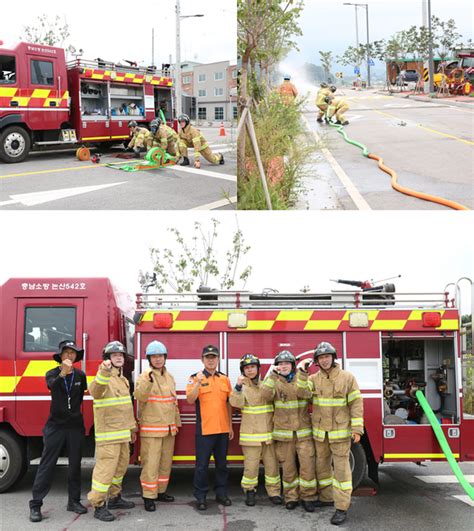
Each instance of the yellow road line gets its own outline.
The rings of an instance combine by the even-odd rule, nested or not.
[[[452,135],[426,127],[423,126],[418,124],[414,124],[418,127],[425,130],[445,137],[454,139],[467,144],[470,145],[474,145],[474,141],[471,141],[460,138],[454,135]],[[403,119],[395,116],[391,114],[381,111],[373,109],[373,111],[382,115],[385,115],[395,119],[400,120],[402,121]]]
[[[74,171],[84,169],[90,169],[112,165],[117,165],[124,164],[132,162],[139,162],[139,159],[125,159],[119,162],[114,162],[98,164],[93,164],[85,166],[70,167],[53,169],[43,170],[28,172],[14,174],[0,175],[0,179],[4,179],[12,177],[16,177],[32,175],[44,174],[53,173],[64,171]]]

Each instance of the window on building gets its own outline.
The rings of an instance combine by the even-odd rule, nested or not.
[[[214,110],[215,110],[215,114],[214,119],[217,120],[223,120],[224,118],[224,107],[215,107]]]
[[[222,72],[215,72],[214,75],[214,79],[215,81],[219,81],[224,79],[224,73]]]
[[[54,84],[53,63],[49,61],[31,60],[31,83],[33,84],[53,86]]]
[[[238,76],[238,70],[236,69],[235,68],[232,72],[232,79],[236,79]]]
[[[223,96],[224,92],[224,90],[221,86],[221,88],[214,88],[214,96]]]
[[[205,82],[206,80],[206,74],[198,74],[198,82]]]
[[[206,89],[199,89],[198,94],[199,97],[205,97],[207,96],[207,92]]]
[[[204,107],[199,107],[198,110],[198,119],[201,120],[206,120],[207,118],[207,109]]]
[[[6,55],[0,55],[0,85],[14,84],[16,81],[16,64],[15,57]]]
[[[238,111],[237,106],[233,106],[233,118],[236,119],[238,118]]]
[[[23,350],[26,352],[49,352],[56,351],[58,346],[61,341],[66,340],[76,341],[76,307],[27,307],[25,310],[24,341]]]
[[[183,84],[190,84],[191,82],[191,76],[183,76]]]

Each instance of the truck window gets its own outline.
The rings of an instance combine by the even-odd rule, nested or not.
[[[0,85],[5,85],[12,84],[16,83],[16,60],[14,56],[0,55]]]
[[[31,83],[34,84],[54,86],[53,63],[49,61],[31,60]]]
[[[49,352],[56,351],[60,342],[64,340],[76,341],[76,308],[72,307],[27,307],[25,310],[23,352]]]

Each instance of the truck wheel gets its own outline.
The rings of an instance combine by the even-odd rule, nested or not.
[[[27,131],[21,127],[17,126],[9,126],[0,135],[0,158],[7,163],[14,163],[23,161],[27,156],[31,147],[31,142],[30,137]]]
[[[352,473],[352,479],[353,489],[356,489],[359,484],[360,484],[366,473],[367,467],[367,460],[366,455],[364,449],[360,443],[356,444],[353,443],[351,446],[350,459],[350,465]]]
[[[0,431],[0,493],[7,490],[17,481],[23,476],[27,469],[26,456],[23,443],[19,437],[7,431]]]

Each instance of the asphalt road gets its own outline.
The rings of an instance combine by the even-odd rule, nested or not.
[[[350,107],[347,116],[350,124],[344,128],[349,137],[367,146],[369,151],[382,157],[386,165],[395,170],[401,185],[458,202],[470,209],[474,208],[474,188],[473,184],[474,166],[474,106],[456,107],[444,103],[415,101],[404,98],[379,94],[374,91],[360,92],[346,90],[337,94],[347,99]],[[320,209],[354,209],[361,208],[348,191],[351,183],[368,207],[375,210],[424,209],[449,210],[446,207],[404,195],[391,188],[389,175],[379,170],[376,162],[363,156],[361,150],[345,142],[335,129],[316,123],[314,100],[312,95],[304,115],[311,130],[320,137],[320,145],[327,148],[349,181],[349,185],[343,184],[335,169],[322,155],[309,162],[309,175],[305,180],[306,191],[297,208]]]
[[[131,162],[113,156],[121,151],[113,148],[103,154],[99,164],[77,161],[74,151],[31,154],[22,164],[0,164],[0,210],[32,209],[43,210],[145,210],[234,209],[236,205],[236,166],[235,145],[228,131],[225,137],[218,137],[219,130],[207,128],[202,130],[214,152],[224,152],[226,164],[215,166],[202,159],[200,171],[190,167],[171,166],[166,168],[133,172],[121,171],[118,167]],[[111,163],[116,167],[107,167]]]
[[[159,527],[173,529],[196,529],[234,531],[271,530],[288,531],[324,530],[336,529],[328,523],[334,508],[325,508],[312,514],[304,512],[300,507],[293,511],[271,505],[260,486],[256,507],[250,508],[245,505],[239,486],[241,471],[233,468],[230,475],[230,495],[234,505],[226,508],[217,505],[209,493],[209,509],[205,512],[199,512],[195,509],[192,495],[192,470],[174,470],[168,492],[176,496],[176,502],[167,504],[159,503],[156,513],[145,513],[139,489],[139,469],[135,466],[130,468],[125,478],[123,496],[136,502],[136,508],[128,511],[117,511],[117,520],[111,523],[101,523],[92,517],[92,510],[81,516],[66,511],[67,495],[64,490],[67,483],[67,468],[58,465],[52,490],[44,502],[42,523],[29,523],[28,501],[36,467],[32,467],[15,490],[0,495],[0,530],[7,531],[22,529],[45,529],[52,531],[99,529],[116,530],[150,530]],[[341,528],[368,531],[415,529],[435,531],[448,529],[471,530],[474,514],[474,502],[467,499],[459,485],[453,481],[454,476],[446,463],[429,463],[423,466],[407,463],[381,465],[379,474],[380,483],[375,495],[369,479],[355,494],[346,524]],[[90,484],[92,468],[83,467],[83,502]],[[461,467],[472,483],[474,479],[474,463],[462,463]]]

